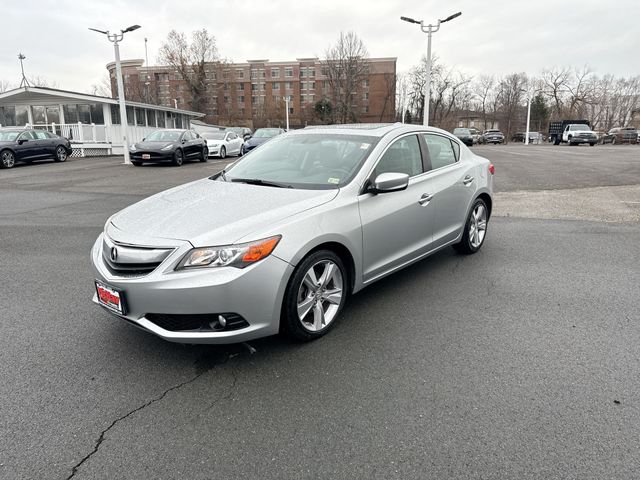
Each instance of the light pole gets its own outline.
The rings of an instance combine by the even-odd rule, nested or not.
[[[438,20],[438,22],[435,26],[431,24],[425,26],[424,21],[418,21],[411,18],[402,16],[400,19],[410,23],[419,24],[423,33],[427,33],[428,35],[427,58],[425,90],[424,115],[423,116],[423,125],[428,126],[429,122],[430,85],[431,81],[431,42],[432,34],[438,31],[441,24],[449,21],[461,15],[461,11],[450,16],[443,20]]]
[[[119,50],[119,42],[123,40],[124,34],[141,28],[139,25],[133,25],[117,33],[112,34],[108,31],[104,31],[93,28],[88,28],[90,30],[107,35],[108,40],[114,43],[114,47],[116,68],[116,76],[119,104],[122,136],[123,136],[124,159],[124,163],[128,165],[131,164],[129,152],[129,146],[127,136],[127,120],[123,81],[122,79],[121,66]]]
[[[284,96],[283,99],[285,102],[285,106],[286,110],[285,114],[286,122],[286,131],[289,131],[289,96]]]
[[[531,94],[528,94],[527,111],[526,134],[525,132],[525,145],[529,145],[529,133],[530,125],[531,105]]]

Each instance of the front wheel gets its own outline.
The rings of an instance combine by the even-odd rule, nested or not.
[[[66,149],[62,146],[58,146],[55,151],[55,161],[58,162],[65,162],[68,156],[67,153]]]
[[[348,291],[348,279],[346,269],[340,257],[330,250],[320,250],[306,257],[298,266],[294,272],[286,290],[281,320],[282,330],[290,336],[299,341],[309,341],[320,337],[327,333],[345,304]]]
[[[590,142],[590,144],[589,142],[590,146],[593,146],[591,147],[595,146],[595,142]]]
[[[208,148],[205,146],[202,151],[200,160],[201,162],[205,162],[207,161],[209,152],[208,153]]]
[[[486,236],[488,220],[488,210],[485,202],[481,199],[477,199],[474,203],[467,219],[461,239],[459,243],[453,245],[454,249],[461,253],[468,254],[476,253],[482,246]]]
[[[178,149],[174,154],[172,163],[176,166],[180,166],[184,163],[183,162],[184,159],[182,150]]]
[[[15,164],[15,156],[13,152],[9,150],[5,150],[0,153],[0,167],[5,168],[12,168]]]
[[[220,150],[220,159],[222,159],[226,158],[226,149],[223,145]]]

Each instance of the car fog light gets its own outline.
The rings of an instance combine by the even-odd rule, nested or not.
[[[224,328],[226,327],[227,322],[224,316],[220,315],[218,317],[218,322],[221,327]]]

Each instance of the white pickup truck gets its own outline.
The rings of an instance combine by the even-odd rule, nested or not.
[[[570,145],[578,145],[581,143],[589,143],[590,146],[594,146],[597,142],[597,134],[591,130],[589,126],[585,124],[567,124],[562,133],[562,142],[566,142]]]

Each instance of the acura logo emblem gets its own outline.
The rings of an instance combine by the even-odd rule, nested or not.
[[[111,248],[110,253],[110,258],[112,262],[116,262],[118,257],[118,252],[116,247],[115,246]]]

